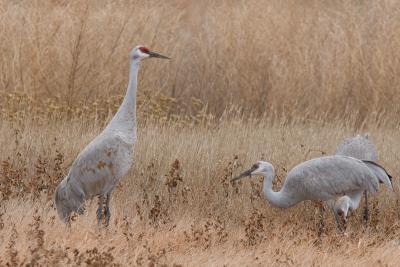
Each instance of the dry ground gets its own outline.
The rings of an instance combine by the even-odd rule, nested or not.
[[[400,255],[399,155],[400,69],[400,2],[396,0],[334,1],[308,0],[220,0],[112,1],[28,0],[14,1],[0,0],[0,265],[102,265],[193,266],[209,265],[248,266],[261,265],[398,266]],[[369,131],[379,150],[380,163],[394,176],[395,192],[389,194],[384,187],[371,201],[371,219],[367,230],[363,229],[360,211],[352,216],[346,234],[337,233],[330,213],[326,212],[326,231],[321,241],[316,237],[317,211],[312,203],[303,203],[287,210],[274,209],[261,198],[261,178],[254,177],[232,185],[229,179],[261,158],[276,165],[277,175],[276,189],[280,186],[288,170],[304,160],[331,153],[342,138]],[[112,223],[108,229],[98,228],[95,221],[96,200],[89,203],[86,214],[75,219],[70,229],[60,224],[53,207],[52,198],[55,187],[65,175],[77,154],[104,126],[119,106],[126,87],[128,68],[128,52],[138,43],[173,57],[171,61],[146,61],[139,73],[138,108],[139,137],[133,168],[116,189],[112,201]]]
[[[132,170],[121,182],[115,192],[112,202],[112,223],[108,229],[100,229],[96,226],[95,215],[96,200],[89,204],[86,214],[75,219],[70,230],[61,224],[48,197],[53,189],[53,180],[59,180],[66,172],[74,157],[87,142],[99,132],[100,128],[84,126],[79,123],[66,124],[62,123],[49,124],[44,128],[29,124],[16,135],[10,124],[3,124],[1,129],[2,165],[1,174],[3,179],[9,176],[9,183],[1,205],[1,223],[0,238],[1,264],[8,262],[47,264],[57,262],[76,264],[83,261],[89,264],[103,263],[129,265],[162,264],[236,266],[260,264],[283,265],[381,265],[397,266],[400,253],[400,221],[398,165],[398,130],[368,128],[379,149],[380,161],[394,175],[395,193],[389,193],[382,187],[380,193],[371,200],[371,219],[367,232],[363,230],[361,212],[351,217],[349,227],[344,235],[336,232],[331,214],[326,212],[326,233],[320,243],[317,237],[317,209],[310,203],[300,204],[288,210],[275,209],[263,200],[260,194],[261,178],[252,178],[236,184],[229,183],[229,179],[259,159],[269,160],[277,167],[277,189],[288,170],[303,160],[318,156],[323,152],[330,153],[341,139],[354,134],[350,128],[336,124],[315,123],[308,125],[293,123],[280,124],[267,121],[244,122],[239,119],[234,121],[222,121],[218,125],[185,127],[175,123],[165,126],[148,125],[139,131],[139,140],[135,155],[135,164]]]

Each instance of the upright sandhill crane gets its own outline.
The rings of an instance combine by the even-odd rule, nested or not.
[[[256,175],[261,175],[264,177],[263,186],[263,193],[265,198],[273,205],[280,208],[289,208],[304,200],[323,201],[327,201],[353,192],[366,191],[373,193],[377,192],[379,187],[379,181],[382,181],[389,188],[393,190],[389,175],[383,167],[373,162],[359,160],[351,157],[341,156],[336,155],[317,158],[303,162],[295,167],[288,173],[284,183],[280,191],[275,193],[272,189],[272,183],[275,177],[275,173],[273,165],[264,161],[258,161],[248,170],[236,177],[232,179],[233,181],[247,176]]]
[[[55,203],[59,217],[65,222],[69,224],[71,212],[83,213],[85,201],[95,196],[99,196],[99,205],[97,211],[97,217],[99,225],[102,221],[105,213],[105,222],[108,226],[111,215],[109,205],[112,191],[118,182],[129,170],[133,162],[133,150],[136,139],[136,132],[137,128],[136,119],[136,100],[137,78],[140,62],[147,58],[157,58],[170,59],[160,54],[150,51],[146,47],[139,45],[130,52],[130,66],[129,81],[127,91],[123,101],[117,112],[105,129],[82,150],[75,160],[68,174],[63,180],[57,188],[55,194]]]

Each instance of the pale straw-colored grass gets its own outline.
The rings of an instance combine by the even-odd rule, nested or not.
[[[367,232],[363,230],[361,209],[351,218],[345,235],[337,233],[330,210],[326,212],[326,230],[320,244],[317,237],[318,212],[312,203],[302,203],[288,210],[275,209],[261,198],[261,179],[254,177],[235,184],[229,182],[230,178],[260,159],[268,160],[276,166],[277,176],[276,188],[279,188],[288,170],[304,160],[332,152],[336,144],[343,138],[354,134],[353,129],[331,124],[282,124],[265,121],[248,123],[227,120],[214,127],[208,126],[181,127],[178,123],[162,126],[148,125],[139,131],[139,139],[136,149],[134,167],[115,190],[112,202],[112,218],[110,227],[106,230],[98,230],[95,218],[96,200],[88,203],[87,213],[74,221],[71,230],[62,225],[46,197],[48,189],[43,189],[44,178],[35,181],[32,177],[57,177],[54,161],[58,154],[62,154],[61,172],[65,174],[75,156],[89,140],[99,132],[100,128],[89,128],[78,123],[67,125],[62,123],[39,128],[32,125],[20,132],[18,142],[14,142],[13,131],[6,127],[1,128],[1,136],[10,137],[1,139],[1,147],[5,156],[1,173],[5,177],[4,161],[10,162],[14,169],[25,169],[22,177],[15,177],[27,183],[28,192],[18,194],[18,187],[11,185],[9,200],[2,202],[1,257],[3,264],[11,259],[9,247],[13,226],[17,236],[14,247],[18,254],[17,261],[26,263],[34,260],[36,254],[40,255],[38,261],[42,264],[50,264],[53,260],[74,265],[79,263],[79,258],[74,258],[74,249],[84,260],[96,258],[104,263],[120,263],[124,265],[156,263],[179,264],[195,266],[202,265],[252,265],[256,263],[282,265],[287,263],[297,265],[375,265],[379,262],[395,267],[399,254],[400,216],[397,155],[399,147],[395,141],[400,137],[397,131],[373,128],[368,129],[379,150],[380,161],[394,177],[395,192],[389,192],[382,186],[379,194],[371,198],[369,227]],[[45,173],[38,171],[38,157],[44,161]],[[35,216],[41,216],[37,231],[32,224]],[[31,189],[41,192],[35,199],[30,191]],[[40,240],[40,230],[43,230],[42,245],[36,239]],[[99,250],[95,253],[86,251],[94,248]]]
[[[399,86],[400,4],[395,0],[377,1],[277,1],[193,1],[168,0],[164,1],[0,1],[0,238],[0,265],[77,265],[100,266],[116,264],[126,265],[171,266],[255,266],[317,265],[332,266],[397,266],[400,253],[399,156]],[[383,186],[376,196],[371,197],[369,228],[363,230],[361,209],[350,217],[346,234],[337,233],[331,213],[326,211],[326,229],[321,241],[317,237],[318,213],[313,204],[306,202],[287,210],[275,209],[261,197],[261,178],[254,177],[232,184],[229,180],[259,159],[269,160],[277,169],[275,188],[279,188],[290,169],[305,160],[333,152],[338,141],[361,132],[369,132],[378,149],[380,162],[394,177],[394,192],[388,192]],[[53,189],[65,175],[78,152],[99,133],[118,107],[126,88],[128,68],[128,52],[138,43],[171,56],[173,61],[144,61],[140,72],[138,96],[138,140],[133,168],[115,190],[111,205],[112,219],[109,229],[98,229],[95,218],[96,200],[89,202],[85,215],[75,218],[69,230],[58,219],[52,203]]]

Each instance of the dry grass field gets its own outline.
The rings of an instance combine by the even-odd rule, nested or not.
[[[220,1],[169,0],[163,1],[69,1],[57,0],[35,1],[0,1],[0,218],[0,266],[104,265],[144,266],[398,266],[400,257],[400,188],[399,184],[400,134],[400,3],[394,0],[374,1],[280,1],[276,0]],[[380,162],[394,177],[394,193],[383,188],[371,198],[369,226],[366,230],[362,225],[361,209],[350,217],[346,233],[337,233],[330,210],[325,213],[326,225],[322,240],[317,238],[318,212],[313,203],[305,202],[287,210],[274,208],[261,197],[261,177],[254,177],[231,184],[230,179],[259,159],[269,160],[277,170],[275,188],[279,189],[288,170],[304,160],[333,152],[338,141],[361,132],[369,132],[378,149]],[[112,221],[107,229],[98,227],[95,218],[97,200],[89,202],[85,215],[74,217],[71,228],[64,226],[57,217],[52,200],[55,187],[65,175],[79,151],[102,130],[120,104],[126,88],[128,69],[128,53],[138,42],[172,57],[170,62],[144,61],[139,74],[138,107],[138,140],[133,168],[116,188],[111,204]]]

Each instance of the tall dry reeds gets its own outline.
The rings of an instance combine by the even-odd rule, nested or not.
[[[235,106],[248,113],[290,117],[298,116],[310,119],[354,118],[359,127],[364,121],[398,125],[398,120],[394,121],[399,111],[399,85],[400,3],[394,0],[376,1],[274,1],[191,1],[169,0],[164,2],[151,1],[1,1],[0,6],[0,55],[0,89],[7,92],[23,92],[36,99],[49,99],[73,109],[82,105],[124,94],[127,81],[128,53],[132,47],[139,43],[167,54],[174,59],[170,62],[149,61],[142,65],[139,94],[164,95],[177,100],[185,111],[191,111],[190,100],[196,98],[207,104],[207,111],[219,116],[228,108]]]

